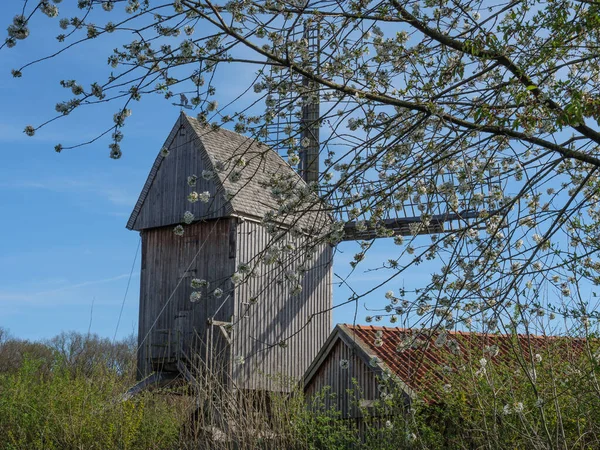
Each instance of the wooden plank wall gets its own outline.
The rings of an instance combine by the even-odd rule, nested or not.
[[[165,358],[166,363],[174,354],[174,334],[177,329],[186,328],[185,338],[203,358],[205,353],[201,343],[193,340],[195,334],[202,342],[209,337],[208,317],[213,317],[216,310],[222,307],[214,319],[229,322],[233,314],[233,287],[231,276],[235,269],[235,259],[230,257],[230,223],[232,219],[226,218],[186,225],[184,236],[176,236],[170,226],[142,231],[142,260],[139,326],[138,377],[144,377],[152,371],[150,358]],[[205,279],[210,282],[209,290],[203,289],[201,301],[192,304],[189,299],[192,291],[190,284],[192,278]],[[229,358],[229,346],[217,329],[212,333],[216,353],[224,357],[226,363]],[[218,299],[211,294],[217,287],[223,289],[224,295]],[[196,260],[186,272],[188,266],[197,253]]]
[[[299,264],[297,251],[288,252],[283,266],[264,264],[258,261],[262,252],[269,244],[271,238],[261,224],[247,220],[238,223],[236,264],[247,263],[256,267],[256,275],[237,288],[235,306],[234,350],[233,357],[240,356],[245,359],[245,364],[234,364],[232,370],[234,383],[241,389],[263,389],[279,391],[287,391],[290,384],[277,382],[279,374],[298,382],[329,335],[331,328],[331,311],[325,311],[332,306],[332,248],[327,244],[321,244],[307,266],[308,271],[302,281],[302,293],[295,295],[290,295],[290,284],[284,281],[286,271],[296,269]],[[283,348],[276,344],[285,339],[287,347]],[[302,243],[296,240],[297,247],[301,249]],[[251,298],[256,298],[256,303],[250,304]]]
[[[328,393],[335,394],[333,399],[330,395],[325,397],[325,404],[327,408],[334,407],[341,412],[343,418],[358,418],[362,416],[357,406],[357,400],[376,400],[380,398],[377,379],[374,371],[354,352],[352,348],[339,339],[305,389],[306,398],[310,405],[311,400],[318,393],[327,387],[331,388]],[[346,360],[350,363],[348,369],[341,369],[340,360]],[[349,388],[355,392],[354,397],[346,392]]]
[[[225,200],[220,183],[214,180],[205,180],[201,177],[203,169],[212,170],[212,165],[204,148],[193,130],[182,124],[169,147],[170,154],[162,161],[135,222],[133,228],[139,230],[177,224],[182,223],[184,213],[189,210],[199,219],[206,219],[227,216],[231,213],[231,205]],[[211,200],[208,204],[200,201],[192,204],[187,200],[187,196],[194,190],[199,193],[209,191],[211,195]],[[195,174],[198,178],[196,187],[188,186],[187,177]]]

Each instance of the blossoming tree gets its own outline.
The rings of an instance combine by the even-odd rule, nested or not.
[[[111,129],[98,131],[99,137],[111,135],[109,156],[118,160],[127,117],[141,96],[158,95],[196,112],[200,121],[227,127],[271,144],[295,167],[306,148],[314,144],[302,133],[297,105],[321,104],[316,122],[320,130],[319,147],[323,163],[309,189],[322,199],[312,205],[326,209],[336,219],[315,238],[338,244],[349,228],[374,232],[361,242],[350,269],[361,269],[375,238],[390,238],[396,243],[380,266],[390,280],[427,258],[440,261],[431,281],[414,292],[387,293],[389,304],[376,319],[407,317],[412,325],[424,323],[453,327],[459,323],[492,332],[503,326],[523,327],[533,318],[561,313],[588,326],[595,314],[579,294],[581,286],[600,282],[598,197],[600,82],[597,48],[600,26],[600,6],[592,1],[560,0],[545,2],[515,1],[497,4],[474,0],[373,0],[269,0],[216,2],[211,0],[78,0],[79,14],[64,16],[59,0],[26,1],[11,23],[1,51],[7,51],[29,37],[32,15],[55,17],[61,27],[59,55],[89,40],[119,37],[122,45],[110,54],[111,76],[101,80],[62,80],[69,98],[56,105],[57,119],[75,113],[80,106],[112,101],[119,105]],[[219,106],[215,74],[242,66],[256,72],[255,82],[242,90],[239,104]],[[282,207],[264,220],[269,222],[307,202],[299,186],[275,180],[270,188]],[[419,218],[403,233],[385,226],[387,218],[405,213],[408,204]],[[378,287],[361,284],[347,301],[356,301]],[[15,78],[36,67],[36,61],[12,71]],[[25,133],[32,136],[41,126],[27,125]],[[58,153],[69,148],[58,143],[55,148]],[[289,125],[275,127],[283,117]]]

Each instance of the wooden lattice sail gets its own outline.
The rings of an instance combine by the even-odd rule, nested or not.
[[[497,169],[491,166],[483,179],[458,180],[452,170],[440,170],[432,165],[427,173],[419,173],[419,177],[434,186],[433,192],[422,195],[409,188],[371,179],[347,182],[340,190],[334,185],[319,188],[323,203],[328,205],[328,211],[334,219],[345,222],[343,241],[365,240],[402,235],[435,234],[472,226],[480,216],[491,193],[501,189],[501,181]],[[320,140],[320,128],[324,119],[321,115],[321,90],[315,82],[291,70],[273,65],[266,84],[270,88],[267,98],[267,144],[278,151],[285,158],[287,149],[294,146],[289,142],[300,141],[298,172],[308,184],[321,182],[320,153],[327,149]],[[306,22],[291,29],[288,36],[289,46],[301,42],[306,52],[302,62],[304,68],[310,67],[315,74],[320,75],[320,41],[318,24]],[[361,211],[382,209],[376,220],[372,220],[369,214],[363,212],[360,218],[355,218],[349,210],[358,206]],[[453,202],[440,191],[449,186],[463,192],[462,197]],[[382,206],[373,203],[381,202],[381,199],[393,199],[393,205]],[[478,196],[483,199],[476,208],[469,197]]]

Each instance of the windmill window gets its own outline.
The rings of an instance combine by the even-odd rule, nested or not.
[[[191,270],[184,271],[180,277],[181,278],[186,278],[195,277],[196,273],[196,269],[189,269]]]

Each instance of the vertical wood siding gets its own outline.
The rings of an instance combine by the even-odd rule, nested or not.
[[[216,177],[209,181],[202,179],[202,170],[213,170],[212,164],[201,142],[195,133],[184,120],[180,127],[168,148],[170,152],[162,161],[159,166],[156,174],[133,226],[137,230],[174,225],[182,223],[184,213],[189,210],[199,219],[206,219],[226,216],[231,213],[231,206],[225,199],[223,195],[223,189]],[[201,192],[210,191],[211,199],[207,204],[200,201],[192,204],[186,199],[191,191]],[[196,187],[190,187],[187,182],[187,177],[195,174],[198,177]]]
[[[212,334],[214,351],[227,363],[230,349],[220,332],[207,325],[207,320],[212,317],[221,321],[230,321],[233,314],[233,288],[231,277],[234,271],[234,259],[229,258],[230,244],[229,232],[231,219],[218,219],[185,226],[185,236],[175,236],[171,227],[146,230],[142,232],[142,264],[140,298],[138,370],[138,377],[144,377],[161,364],[173,364],[177,346],[181,344],[190,351],[205,356],[203,344]],[[210,284],[209,289],[202,288],[202,297],[196,304],[189,301],[192,290],[190,284],[192,278],[206,279]],[[211,294],[215,288],[221,288],[224,293],[220,299]],[[196,254],[195,262],[186,270]]]
[[[361,418],[358,407],[357,402],[361,400],[374,400],[379,399],[378,385],[375,373],[355,352],[355,351],[340,339],[336,343],[305,389],[305,394],[309,404],[316,394],[321,392],[329,386],[329,393],[335,396],[328,395],[323,399],[327,408],[334,407],[341,412],[343,418]],[[346,360],[350,363],[348,369],[341,369],[340,360]],[[347,390],[352,390],[355,394],[349,395]]]
[[[296,382],[300,379],[329,335],[331,328],[331,311],[327,311],[332,305],[331,289],[332,249],[328,244],[319,245],[313,257],[306,266],[307,271],[301,283],[302,292],[292,296],[290,283],[285,281],[286,272],[295,270],[298,266],[298,251],[291,251],[283,257],[284,265],[275,264],[267,265],[259,261],[261,254],[270,244],[271,239],[263,225],[250,221],[242,221],[238,224],[236,264],[246,263],[255,268],[255,275],[236,289],[235,303],[234,356],[243,357],[246,363],[233,365],[233,379],[239,389],[288,390],[289,383],[280,383],[280,378]],[[297,247],[301,249],[302,243],[296,238]],[[285,349],[277,344],[285,340]]]

